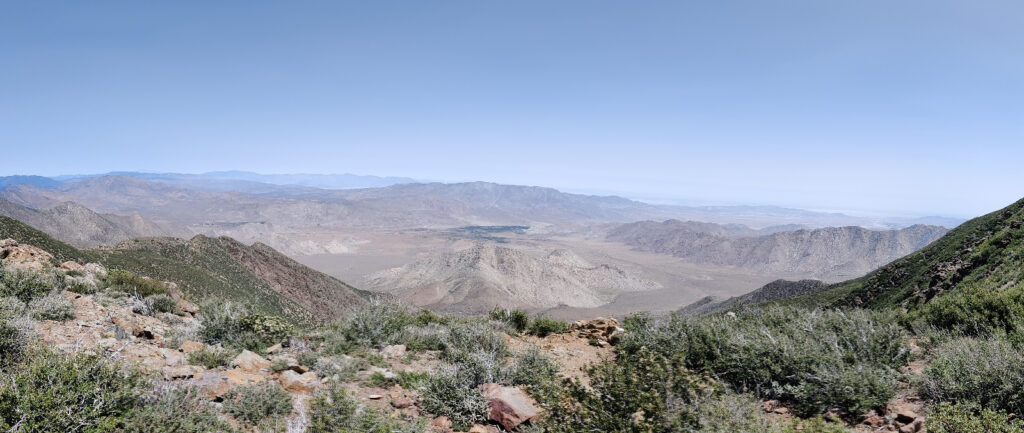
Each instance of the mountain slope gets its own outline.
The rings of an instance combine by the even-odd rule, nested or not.
[[[282,315],[298,322],[308,322],[335,319],[343,310],[364,301],[350,286],[297,263],[264,246],[248,247],[228,238],[214,239],[199,235],[189,240],[173,238],[142,238],[125,241],[112,248],[99,250],[102,262],[110,267],[126,269],[144,275],[177,283],[185,292],[197,299],[229,300],[253,305],[257,310]]]
[[[647,221],[621,225],[609,233],[607,239],[629,245],[641,251],[673,255],[693,263],[726,266],[737,266],[768,273],[784,273],[835,281],[862,275],[892,260],[921,248],[943,235],[947,230],[941,227],[917,225],[899,230],[874,231],[859,227],[833,227],[810,230],[782,231],[759,236],[749,236],[750,231],[711,224],[669,220],[661,223]]]
[[[82,262],[95,261],[96,259],[93,253],[80,250],[66,243],[62,242],[39,230],[19,220],[2,215],[0,215],[0,239],[12,238],[20,243],[32,245],[44,250],[53,255],[55,259],[61,262],[68,261],[78,261]]]
[[[129,216],[96,213],[82,205],[72,202],[63,202],[47,208],[34,209],[0,198],[0,214],[25,222],[63,241],[78,247],[90,247],[102,244],[111,244],[130,238],[168,235],[163,229],[136,214]]]
[[[802,280],[798,281],[776,280],[758,289],[740,296],[724,299],[716,299],[712,297],[705,297],[681,309],[679,313],[688,314],[708,314],[746,305],[753,305],[792,298],[809,294],[820,292],[828,287],[826,283],[816,280]]]
[[[946,293],[967,287],[993,291],[1019,290],[1024,274],[1024,199],[1005,208],[971,220],[952,230],[942,238],[925,248],[891,263],[861,278],[833,285],[825,292],[816,295],[817,300],[833,305],[847,305],[871,307],[898,305],[912,306],[923,304]]]
[[[477,244],[472,248],[430,257],[409,265],[376,273],[369,278],[369,287],[394,294],[414,304],[435,309],[469,312],[485,311],[495,306],[529,308],[547,308],[558,305],[578,307],[595,307],[611,301],[617,293],[658,288],[658,284],[635,277],[613,266],[590,264],[564,249],[554,251],[544,258],[534,258],[519,250],[488,244]]]

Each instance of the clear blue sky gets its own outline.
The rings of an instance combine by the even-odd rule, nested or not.
[[[265,172],[308,172],[395,175],[448,181],[479,180],[552,186],[571,191],[608,191],[641,198],[706,202],[779,204],[809,208],[968,216],[998,208],[1024,195],[1024,1],[866,1],[356,1],[304,2],[224,1],[90,2],[5,2],[0,21],[0,174],[56,174],[134,170],[190,172],[231,169]]]

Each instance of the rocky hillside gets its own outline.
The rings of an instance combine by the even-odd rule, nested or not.
[[[895,259],[922,248],[947,232],[943,227],[918,225],[899,230],[875,231],[853,226],[776,232],[764,235],[750,236],[748,230],[727,227],[714,224],[686,222],[671,220],[660,223],[647,221],[622,225],[608,233],[608,239],[632,246],[638,250],[672,255],[697,264],[736,266],[769,273],[797,275],[834,281],[859,276]]]
[[[136,214],[128,216],[96,213],[82,205],[72,202],[63,202],[39,209],[34,209],[0,198],[0,214],[25,222],[43,231],[60,240],[78,247],[91,247],[103,244],[113,244],[123,240],[136,237],[161,236],[169,234],[164,229]]]
[[[577,307],[594,307],[607,303],[620,293],[658,288],[659,284],[641,279],[613,266],[590,264],[567,250],[557,250],[542,258],[536,258],[516,249],[487,244],[477,244],[473,248],[430,257],[402,267],[387,270],[371,275],[367,288],[392,293],[416,305],[434,309],[476,312],[489,310],[495,306],[529,308],[546,308],[556,304]]]
[[[259,305],[261,310],[299,320],[331,320],[347,309],[364,301],[353,287],[298,263],[263,245],[246,246],[230,238],[210,238],[200,235],[188,240],[173,238],[143,238],[124,241],[113,248],[98,250],[103,263],[152,277],[177,283],[188,295],[201,299],[225,299]]]
[[[341,281],[306,267],[264,245],[247,246],[229,238],[211,238],[197,236],[190,240],[171,238],[141,238],[124,241],[115,246],[92,250],[81,250],[53,238],[39,230],[14,219],[0,216],[0,238],[11,238],[19,242],[36,245],[53,255],[57,261],[95,261],[111,268],[122,269],[141,275],[175,283],[187,296],[200,301],[209,299],[244,303],[263,313],[282,316],[299,323],[310,323],[334,319],[347,309],[364,302],[364,293]]]

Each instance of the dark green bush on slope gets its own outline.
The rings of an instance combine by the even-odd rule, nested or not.
[[[0,381],[0,429],[33,432],[101,432],[116,431],[128,412],[134,408],[144,382],[142,374],[133,369],[126,369],[110,359],[94,355],[72,356],[41,350],[31,354],[24,363],[4,372]]]
[[[897,324],[895,313],[860,311],[821,311],[774,307],[761,310],[743,312],[737,315],[719,315],[704,317],[673,316],[656,320],[641,316],[630,317],[625,323],[628,333],[617,349],[620,356],[629,357],[645,348],[659,353],[666,358],[681,357],[684,368],[714,376],[741,392],[752,392],[759,396],[787,401],[802,415],[814,415],[836,407],[856,413],[883,405],[893,394],[899,367],[905,364],[909,355],[906,332]]]
[[[1016,413],[1024,412],[1024,350],[1015,348],[1006,340],[997,337],[984,339],[962,338],[948,342],[935,350],[919,385],[920,393],[935,402],[971,403],[987,409],[1000,410]]]

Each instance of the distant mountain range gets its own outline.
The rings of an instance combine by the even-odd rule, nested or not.
[[[74,201],[99,212],[125,214],[137,213],[177,234],[192,224],[191,232],[218,235],[217,225],[271,224],[280,228],[334,227],[393,228],[447,228],[471,225],[528,225],[536,230],[551,226],[565,227],[583,223],[674,219],[745,225],[750,227],[787,226],[816,227],[856,225],[871,228],[901,228],[914,221],[902,219],[883,220],[766,206],[725,206],[691,207],[648,204],[619,197],[571,194],[548,188],[475,182],[450,184],[434,183],[402,183],[413,179],[338,175],[265,175],[243,172],[222,172],[202,174],[146,173],[125,172],[117,175],[98,175],[64,176],[52,179],[33,177],[0,178],[0,196],[19,204],[35,208],[48,207],[60,202]],[[328,189],[312,185],[327,186],[347,189]],[[262,227],[249,227],[251,231],[261,231]]]
[[[496,306],[535,309],[564,305],[572,307],[596,307],[609,302],[619,293],[660,288],[660,284],[642,279],[613,266],[589,263],[567,250],[556,250],[542,258],[533,257],[517,249],[488,244],[478,244],[470,248],[430,257],[402,267],[382,271],[370,276],[367,289],[388,292],[416,305],[438,310],[450,310],[462,312],[484,312]]]
[[[727,226],[689,221],[668,220],[663,222],[643,221],[623,225],[609,232],[607,239],[632,246],[638,250],[672,255],[696,264],[742,267],[768,273],[803,275],[835,281],[859,276],[895,259],[915,251],[936,240],[948,231],[944,227],[917,225],[898,230],[874,231],[855,226],[779,231],[777,227],[755,230],[740,226]]]

